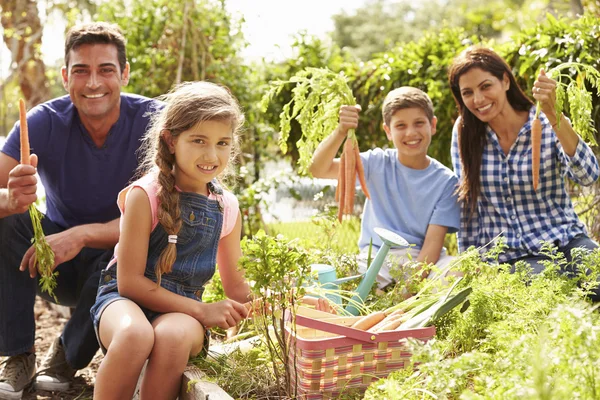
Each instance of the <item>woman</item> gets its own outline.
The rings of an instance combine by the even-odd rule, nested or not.
[[[571,261],[571,249],[578,247],[593,249],[599,245],[589,238],[584,225],[576,215],[563,179],[565,175],[580,185],[591,185],[599,176],[598,163],[592,151],[573,129],[568,119],[561,114],[557,119],[555,108],[556,83],[541,71],[534,84],[533,96],[541,105],[542,132],[539,185],[534,191],[532,176],[531,126],[537,108],[519,87],[507,63],[491,49],[471,46],[456,57],[449,69],[449,83],[461,115],[453,126],[452,155],[453,165],[459,179],[458,197],[464,202],[459,235],[459,248],[462,252],[471,246],[483,246],[499,235],[505,236],[507,247],[498,260],[514,265],[519,259],[529,262],[533,273],[540,273],[545,268],[540,261],[548,258],[539,254],[544,241],[553,243]]]

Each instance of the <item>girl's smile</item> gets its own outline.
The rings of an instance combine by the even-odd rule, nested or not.
[[[228,165],[233,143],[233,136],[232,127],[230,121],[209,120],[200,123],[173,138],[169,147],[171,151],[175,156],[175,165],[174,172],[177,186],[183,191],[194,192],[206,195],[208,194],[207,184],[221,173]]]

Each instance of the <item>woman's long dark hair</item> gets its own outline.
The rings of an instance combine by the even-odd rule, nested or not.
[[[469,216],[472,216],[476,208],[477,200],[480,193],[480,172],[484,148],[487,142],[486,129],[486,124],[471,113],[465,105],[460,92],[459,78],[473,68],[478,68],[491,74],[501,81],[507,76],[509,80],[509,88],[507,92],[507,100],[516,111],[529,111],[533,103],[525,94],[516,82],[515,78],[508,64],[497,54],[489,48],[475,46],[467,48],[455,58],[449,68],[448,75],[449,83],[456,103],[459,110],[461,123],[458,127],[458,140],[459,154],[462,165],[462,178],[458,190],[459,199],[465,201],[469,209]]]

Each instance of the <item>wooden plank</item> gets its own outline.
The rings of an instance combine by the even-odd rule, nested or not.
[[[184,372],[181,389],[179,396],[179,400],[235,400],[229,395],[223,389],[214,383],[204,380],[205,374],[196,367],[189,364]]]

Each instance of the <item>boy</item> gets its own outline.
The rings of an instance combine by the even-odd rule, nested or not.
[[[395,144],[393,150],[376,148],[360,154],[365,171],[366,184],[372,198],[366,200],[361,223],[361,233],[358,244],[360,251],[358,259],[361,273],[367,269],[367,256],[371,239],[373,243],[372,257],[383,243],[373,229],[378,227],[387,229],[400,235],[414,246],[407,249],[391,249],[377,279],[380,289],[394,283],[389,270],[406,264],[412,259],[421,265],[431,263],[441,268],[452,259],[444,253],[443,244],[446,233],[454,233],[459,229],[460,211],[455,192],[457,179],[453,172],[436,160],[426,155],[432,137],[436,132],[437,119],[434,115],[432,102],[425,92],[412,87],[401,87],[389,92],[382,105],[385,136]],[[341,106],[339,124],[335,131],[320,144],[314,154],[310,170],[314,177],[336,179],[340,160],[334,157],[345,139],[349,129],[356,129],[358,125],[360,106]]]

